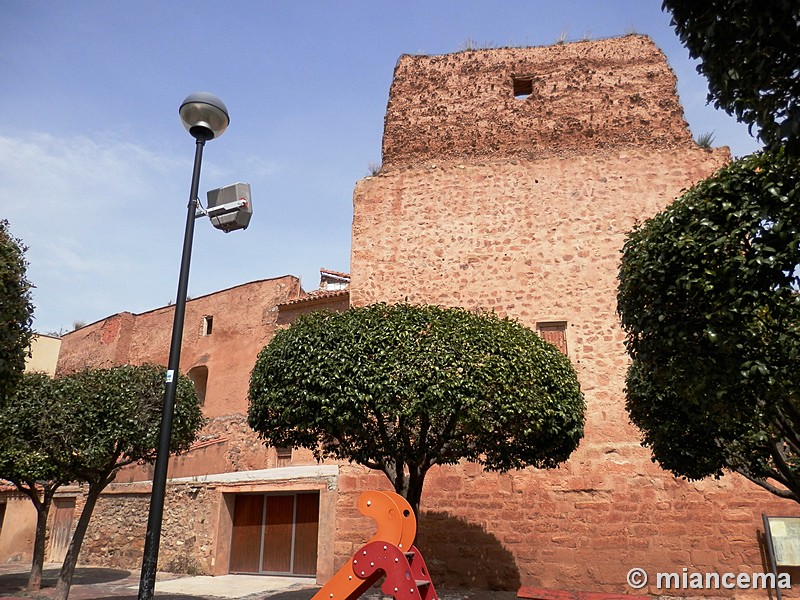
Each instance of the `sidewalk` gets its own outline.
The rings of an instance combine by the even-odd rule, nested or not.
[[[266,598],[273,600],[310,600],[319,588],[312,578],[262,576],[258,575],[191,576],[158,572],[154,597],[169,600],[203,600],[238,599],[259,600]],[[69,600],[137,600],[139,580],[139,573],[121,569],[83,566],[76,569]],[[19,600],[23,598],[46,600],[52,598],[59,570],[61,564],[44,564],[43,589],[30,595],[25,592],[30,565],[18,563],[0,564],[0,600]],[[516,600],[516,592],[437,589],[440,600]],[[366,600],[380,600],[384,597],[379,588],[372,588],[361,597]]]
[[[317,587],[313,578],[277,577],[252,575],[198,576],[187,576],[158,572],[154,596],[177,600],[208,600],[270,597],[276,600],[308,600],[316,593]],[[126,570],[100,567],[77,567],[69,595],[70,600],[137,600],[140,573]],[[59,564],[46,564],[43,573],[43,589],[28,596],[25,592],[29,570],[29,564],[0,564],[0,599],[30,597],[40,599],[52,598],[60,566]]]

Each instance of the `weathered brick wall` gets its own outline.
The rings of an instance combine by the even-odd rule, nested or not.
[[[63,336],[56,369],[57,375],[89,368],[99,367],[104,368],[127,362],[130,340],[136,316],[128,312],[123,312],[80,328]]]
[[[637,37],[540,49],[491,50],[436,57],[403,58],[398,65],[387,112],[383,172],[358,183],[355,191],[350,293],[352,305],[404,301],[491,310],[517,318],[530,327],[542,322],[566,321],[568,351],[587,401],[586,438],[567,464],[554,472],[524,470],[498,476],[470,464],[430,471],[423,496],[420,542],[436,580],[455,585],[513,589],[520,584],[574,590],[629,592],[624,575],[634,566],[656,571],[764,572],[758,537],[761,512],[800,514],[795,503],[780,501],[737,476],[695,483],[677,480],[652,463],[624,409],[624,379],[627,361],[615,308],[616,277],[626,232],[673,201],[684,189],[713,172],[728,160],[728,150],[705,151],[692,142],[674,93],[674,79],[663,58],[648,39]],[[539,123],[512,102],[525,103],[496,90],[516,72],[537,74]],[[344,507],[355,503],[343,477],[339,503]],[[336,538],[347,541],[357,528],[345,523]],[[721,590],[720,595],[760,595],[764,593]],[[545,86],[541,73],[554,73]]]

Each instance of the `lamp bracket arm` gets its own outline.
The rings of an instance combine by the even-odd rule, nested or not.
[[[204,216],[209,216],[209,213],[202,205],[199,198],[195,198],[194,202],[196,210],[195,215],[195,220]]]

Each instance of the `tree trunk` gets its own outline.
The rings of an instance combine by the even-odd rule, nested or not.
[[[32,592],[41,590],[41,584],[45,551],[47,519],[54,494],[63,482],[58,481],[52,482],[45,482],[42,486],[42,499],[39,498],[35,481],[24,481],[15,479],[11,481],[18,490],[28,496],[37,512],[37,521],[35,533],[32,563],[26,590]]]
[[[413,509],[417,521],[419,523],[421,494],[422,494],[425,474],[426,473],[416,474],[412,471],[408,482],[406,499]]]
[[[410,503],[418,522],[419,520],[420,501],[427,469],[410,466],[408,475],[401,478],[397,478],[394,484],[396,493],[404,497]]]
[[[90,483],[86,500],[60,571],[53,600],[67,600],[69,594],[78,557],[87,528],[98,498],[106,484]]]
[[[32,564],[27,586],[27,591],[32,592],[40,590],[41,585],[45,552],[47,520],[50,506],[55,489],[49,490],[45,487],[42,501],[34,503],[37,513],[37,519],[34,542]]]

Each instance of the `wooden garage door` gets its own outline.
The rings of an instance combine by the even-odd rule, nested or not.
[[[247,572],[251,573],[259,571],[259,560],[261,548],[261,539],[264,495],[237,495],[235,500],[231,546],[230,567],[230,572]]]
[[[262,573],[300,575],[315,575],[316,571],[319,504],[319,493],[314,492],[293,494],[242,494],[235,497],[230,562],[230,573]]]

